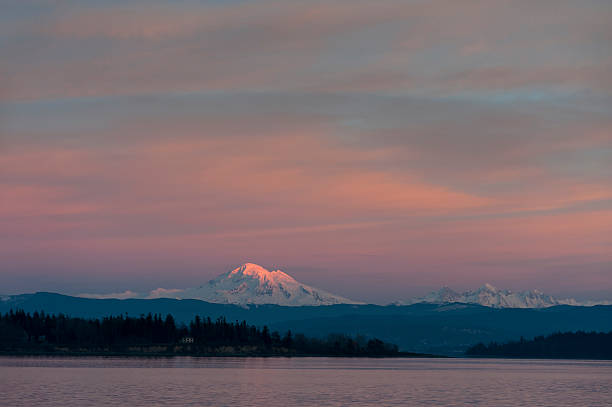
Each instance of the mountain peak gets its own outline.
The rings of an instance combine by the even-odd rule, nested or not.
[[[229,272],[230,275],[239,273],[242,274],[265,274],[271,272],[260,265],[253,263],[247,262]]]
[[[508,290],[501,290],[488,283],[477,289],[466,291],[462,293],[457,293],[446,286],[423,297],[413,299],[403,304],[424,303],[443,304],[454,303],[477,304],[494,308],[543,308],[562,304],[571,305],[577,305],[576,301],[572,299],[557,299],[538,290],[515,292]]]
[[[219,276],[200,287],[183,290],[176,295],[181,298],[199,299],[210,302],[245,305],[250,304],[272,304],[288,306],[308,306],[329,305],[347,303],[356,304],[357,302],[341,297],[296,281],[293,277],[280,270],[271,271],[257,264],[248,262],[236,268]]]
[[[249,262],[245,262],[235,270],[239,270],[254,269],[258,269],[265,270],[265,268],[258,264]]]
[[[85,294],[81,296],[99,298],[141,298],[154,299],[158,298],[195,299],[213,303],[248,305],[270,304],[285,306],[315,306],[341,304],[363,304],[299,282],[286,273],[280,270],[271,271],[255,263],[247,262],[197,287],[182,289],[168,289],[160,288],[150,291],[147,295],[130,292],[105,295]],[[1,296],[0,301],[5,301]]]
[[[226,278],[236,282],[241,281],[241,282],[250,280],[257,281],[259,287],[280,285],[280,287],[290,285],[299,284],[295,279],[286,273],[280,270],[273,270],[271,271],[255,263],[244,263],[243,265],[232,270],[225,274],[221,275],[215,279],[210,281],[209,284],[214,284],[220,280]]]
[[[242,278],[249,277],[258,279],[262,283],[269,281],[296,281],[291,277],[280,270],[275,270],[271,271],[255,263],[245,263],[237,268],[232,270],[226,274],[228,278]]]
[[[486,283],[480,288],[487,291],[497,292],[499,290],[496,287],[489,283]]]

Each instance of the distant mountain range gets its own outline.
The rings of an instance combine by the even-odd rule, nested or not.
[[[217,277],[198,287],[183,289],[171,289],[159,288],[146,294],[127,291],[123,293],[102,295],[98,294],[80,294],[79,297],[102,299],[109,298],[126,299],[130,298],[149,299],[163,298],[182,299],[195,299],[217,304],[254,305],[268,304],[297,307],[302,306],[326,306],[340,304],[364,304],[302,283],[280,270],[270,271],[259,265],[252,263],[246,263]],[[574,299],[557,299],[538,290],[516,292],[498,289],[490,284],[486,284],[479,288],[460,293],[449,288],[444,287],[425,296],[392,303],[391,305],[408,305],[422,303],[443,305],[452,303],[473,304],[494,308],[545,308],[560,305],[585,306],[602,305],[611,305],[612,301],[594,301],[580,302]]]
[[[459,293],[447,287],[444,287],[425,296],[416,298],[406,301],[400,301],[393,304],[398,305],[407,305],[419,303],[440,304],[460,303],[467,304],[475,304],[495,308],[543,308],[561,305],[583,306],[602,305],[610,305],[609,301],[597,301],[580,302],[574,299],[558,299],[546,294],[539,290],[535,290],[516,292],[498,289],[490,284],[486,284],[479,288]]]

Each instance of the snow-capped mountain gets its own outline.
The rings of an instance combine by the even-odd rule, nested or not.
[[[270,271],[256,264],[246,263],[237,268],[221,275],[205,284],[195,288],[190,288],[183,290],[175,290],[158,289],[151,292],[148,298],[200,299],[209,302],[245,305],[250,304],[273,304],[287,306],[310,306],[329,305],[346,303],[351,305],[359,303],[301,283],[279,269]]]
[[[461,293],[454,291],[446,286],[423,297],[415,298],[405,302],[397,302],[396,305],[406,305],[418,303],[428,303],[439,304],[454,303],[477,304],[494,308],[544,308],[559,305],[587,305],[578,303],[575,299],[557,299],[538,290],[515,292],[508,290],[501,290],[489,284],[486,284],[476,290],[472,290]]]

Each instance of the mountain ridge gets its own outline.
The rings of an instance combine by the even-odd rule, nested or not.
[[[101,299],[113,298],[118,299],[154,299],[161,298],[184,299],[193,299],[222,304],[233,304],[242,306],[271,304],[283,306],[325,306],[339,304],[365,304],[300,282],[281,270],[268,270],[258,264],[247,262],[214,278],[196,287],[182,289],[176,288],[158,288],[146,293],[139,293],[129,290],[120,293],[102,294],[77,294],[78,297]],[[409,305],[418,303],[441,304],[459,303],[464,304],[474,304],[494,308],[545,308],[560,305],[582,306],[611,305],[612,301],[578,301],[572,298],[558,299],[537,289],[514,292],[510,290],[499,289],[488,283],[476,289],[459,292],[445,286],[424,296],[394,302],[387,305]]]
[[[499,289],[486,282],[484,285],[474,290],[465,291],[460,293],[445,286],[424,296],[411,299],[407,301],[399,301],[392,304],[397,305],[407,305],[419,303],[442,304],[455,303],[476,304],[493,308],[544,308],[561,305],[582,306],[605,305],[610,303],[606,301],[596,301],[580,302],[572,298],[562,299],[558,299],[537,289],[514,292],[510,290]]]

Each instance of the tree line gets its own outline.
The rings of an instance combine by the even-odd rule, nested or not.
[[[503,343],[492,342],[487,345],[480,343],[469,348],[465,353],[470,356],[484,356],[526,358],[559,358],[582,359],[612,359],[612,332],[604,333],[578,331],[576,332],[556,333],[546,336],[538,336],[529,341],[523,338],[519,340]]]
[[[76,318],[61,314],[53,315],[42,312],[11,311],[0,316],[0,351],[4,353],[119,353],[123,354],[138,353],[207,355],[216,354],[242,354],[265,355],[269,354],[351,356],[388,356],[399,355],[397,346],[377,339],[367,339],[361,336],[354,337],[338,334],[322,339],[308,337],[288,331],[282,335],[266,326],[259,327],[242,322],[229,322],[222,317],[215,320],[198,316],[187,324],[178,324],[172,315],[151,314],[132,317],[126,315],[110,316],[99,319]]]

